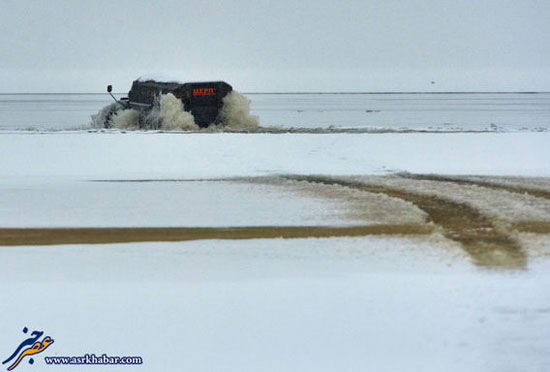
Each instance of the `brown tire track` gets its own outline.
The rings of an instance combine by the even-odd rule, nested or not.
[[[521,194],[528,194],[537,197],[548,199],[550,199],[550,191],[513,185],[500,184],[492,182],[479,180],[473,180],[455,177],[443,176],[438,175],[420,174],[400,173],[399,176],[403,178],[418,180],[422,180],[440,182],[450,182],[461,185],[474,185],[489,188],[495,190],[501,190]]]
[[[523,232],[542,234],[550,234],[550,222],[546,221],[522,221],[511,224],[511,228],[518,231]]]
[[[526,267],[527,261],[526,255],[517,240],[497,229],[492,220],[470,205],[463,203],[459,203],[432,195],[420,194],[386,186],[369,184],[351,180],[319,176],[286,176],[287,179],[348,187],[371,193],[381,193],[413,203],[428,214],[429,220],[443,229],[444,236],[461,244],[463,248],[472,258],[475,263],[481,266],[492,267],[501,267],[522,268]]]
[[[236,240],[243,239],[304,238],[349,237],[389,234],[428,234],[432,232],[432,228],[428,226],[409,224],[401,225],[332,226],[256,226],[234,227],[190,227],[160,228],[0,228],[0,246],[35,245],[88,244],[101,244],[139,242],[159,242],[182,241],[213,239],[227,239]]]

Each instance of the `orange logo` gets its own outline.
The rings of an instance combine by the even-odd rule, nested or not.
[[[200,89],[194,89],[193,91],[193,95],[196,96],[209,96],[216,95],[216,89],[214,88],[202,88]]]

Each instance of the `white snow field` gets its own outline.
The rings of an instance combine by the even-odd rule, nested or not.
[[[116,132],[5,132],[0,133],[0,279],[0,335],[0,359],[4,360],[24,338],[21,328],[42,330],[56,342],[35,358],[34,366],[25,361],[16,369],[43,371],[75,368],[46,366],[43,356],[79,356],[91,353],[143,357],[143,366],[85,366],[79,370],[134,371],[545,371],[550,369],[550,161],[550,132],[401,134],[268,134]],[[156,241],[107,244],[8,244],[9,234],[25,235],[25,228],[47,228],[241,227],[335,227],[408,225],[428,228],[424,232],[284,239],[204,239],[176,242]],[[468,238],[480,236],[481,245]],[[452,222],[464,214],[467,221]]]
[[[550,176],[550,133],[470,133],[334,134],[306,134],[156,133],[146,132],[106,133],[85,131],[36,134],[31,132],[0,133],[0,154],[3,183],[18,179],[35,184],[35,179],[89,181],[94,180],[185,179],[208,179],[239,176],[243,177],[287,174],[363,175],[405,171],[412,173],[428,173],[457,175]]]
[[[507,272],[480,270],[470,265],[459,248],[415,238],[366,237],[317,239],[222,241],[218,240],[182,243],[152,243],[88,246],[0,247],[3,269],[0,273],[0,289],[4,300],[0,306],[3,317],[1,348],[10,353],[22,338],[20,324],[43,330],[56,341],[44,354],[63,356],[97,354],[143,356],[143,366],[90,366],[84,370],[121,371],[193,370],[262,371],[360,371],[369,370],[392,371],[545,371],[550,363],[548,325],[550,313],[548,258],[534,262],[527,271]],[[34,366],[44,371],[70,368],[50,367],[38,359]],[[27,363],[20,370],[33,370]]]

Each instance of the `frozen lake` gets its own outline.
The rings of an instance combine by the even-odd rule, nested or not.
[[[260,117],[260,125],[266,127],[295,128],[351,128],[363,130],[388,131],[548,131],[550,127],[550,93],[524,94],[513,93],[491,94],[437,94],[245,94],[251,101],[251,112]],[[22,95],[2,94],[0,98],[0,130],[69,130],[90,128],[90,116],[112,101],[108,94],[30,94]]]
[[[365,133],[350,134],[343,130],[302,133],[161,133],[153,131],[89,130],[89,116],[110,102],[105,95],[0,95],[0,291],[6,300],[0,301],[0,313],[8,320],[0,325],[2,357],[6,357],[22,339],[22,326],[44,331],[56,340],[44,356],[99,354],[143,356],[143,366],[104,366],[104,371],[213,370],[248,371],[409,371],[544,371],[549,369],[550,279],[550,143],[548,94],[376,95],[251,94],[252,108],[265,127],[363,129]],[[25,360],[21,368],[45,370],[43,357],[38,355],[32,368]]]

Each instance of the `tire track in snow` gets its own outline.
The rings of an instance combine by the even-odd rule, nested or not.
[[[433,228],[429,226],[416,224],[402,224],[398,225],[333,226],[253,226],[231,227],[185,227],[163,228],[0,228],[0,246],[83,244],[102,244],[140,242],[158,242],[204,240],[209,239],[228,239],[233,240],[286,238],[284,239],[307,238],[349,237],[373,235],[407,235],[428,234],[432,232]]]
[[[429,221],[440,227],[445,237],[461,244],[462,248],[471,256],[475,264],[487,267],[525,268],[527,263],[527,257],[518,241],[504,231],[500,230],[494,221],[480,211],[467,204],[453,201],[436,196],[410,192],[402,189],[350,180],[325,176],[304,176],[292,175],[284,177],[291,180],[342,186],[372,193],[379,193],[411,202],[428,214]]]
[[[399,177],[415,180],[420,180],[440,182],[450,182],[461,185],[474,185],[489,188],[495,190],[499,190],[522,194],[528,194],[537,197],[548,199],[550,199],[550,191],[546,190],[515,185],[510,185],[487,181],[470,179],[459,177],[424,174],[398,173]]]

